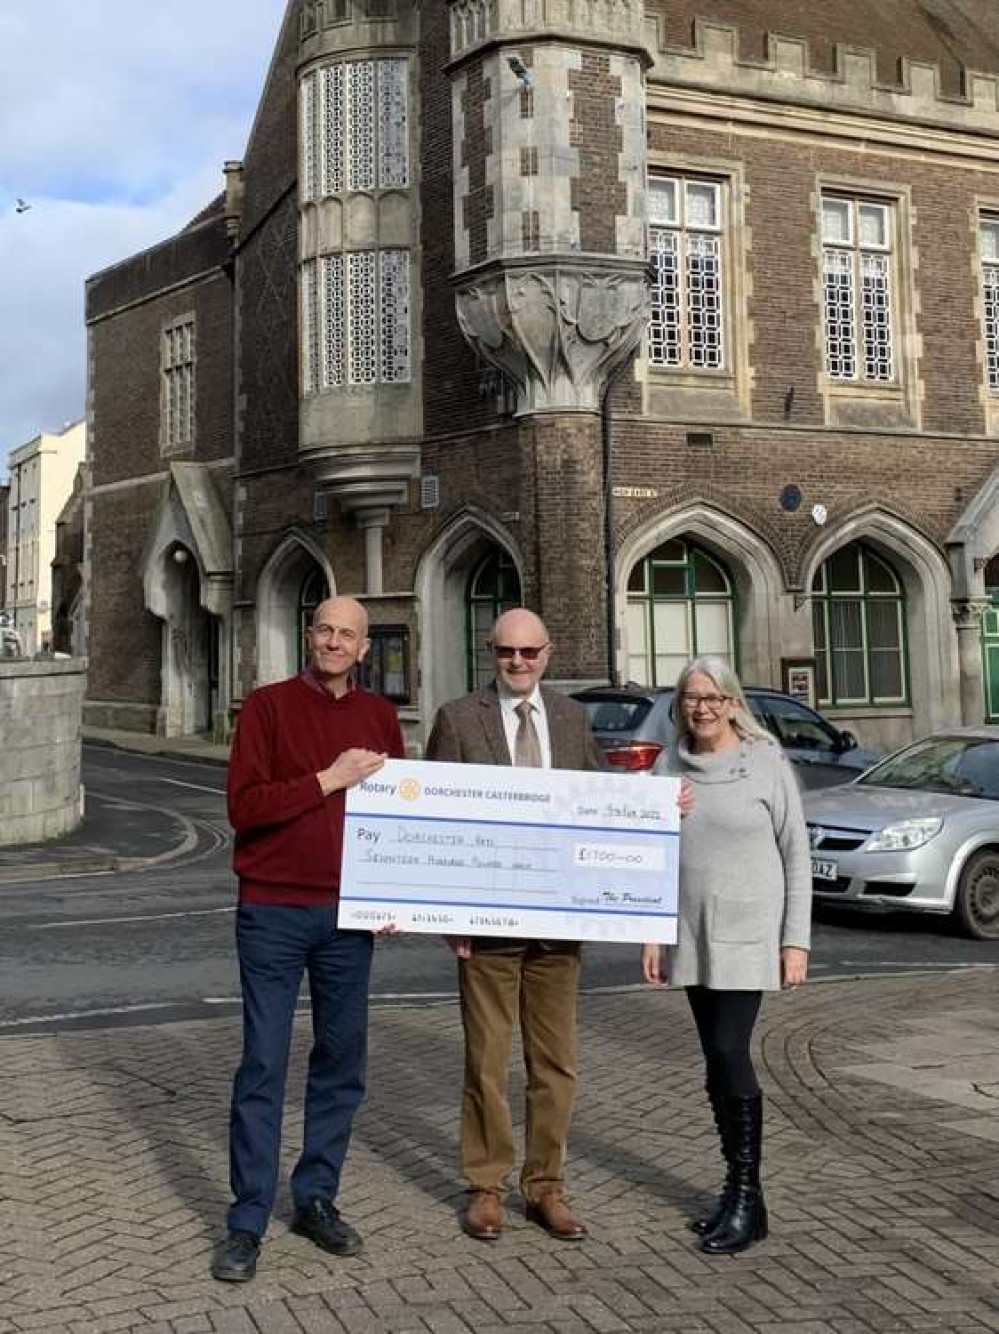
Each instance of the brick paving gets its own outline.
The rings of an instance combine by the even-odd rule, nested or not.
[[[340,1203],[367,1239],[362,1256],[337,1261],[287,1231],[291,1205],[284,1187],[254,1284],[214,1284],[207,1271],[226,1207],[226,1113],[240,1026],[231,1020],[0,1039],[0,1334],[112,1334],[468,1334],[643,1331],[649,1334],[865,1334],[869,1331],[999,1331],[999,1032],[994,969],[944,975],[825,983],[767,1001],[759,1029],[761,1070],[768,1098],[766,1180],[773,1232],[768,1242],[736,1258],[701,1256],[684,1223],[718,1181],[717,1157],[703,1096],[694,1036],[682,995],[641,990],[585,995],[582,1004],[582,1084],[572,1148],[572,1197],[593,1228],[582,1245],[560,1244],[525,1222],[519,1200],[510,1200],[510,1228],[496,1245],[472,1242],[457,1227],[455,1157],[462,1042],[455,1003],[380,1007],[373,1011],[370,1097],[360,1117]],[[300,1097],[309,1032],[297,1029],[286,1128],[288,1166],[301,1130]]]

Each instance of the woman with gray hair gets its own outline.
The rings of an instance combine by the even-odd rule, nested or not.
[[[713,1210],[690,1225],[701,1237],[700,1250],[713,1255],[738,1252],[767,1236],[767,1213],[760,1182],[762,1098],[749,1048],[764,992],[796,987],[806,979],[810,938],[811,876],[807,832],[795,778],[778,744],[752,717],[737,675],[721,657],[699,657],[685,666],[676,685],[677,770],[694,786],[695,798],[680,839],[678,943],[669,949],[668,982],[686,989],[706,1063],[706,1086],[727,1167],[725,1185]],[[661,947],[652,943],[643,947],[642,966],[647,982],[664,983]]]

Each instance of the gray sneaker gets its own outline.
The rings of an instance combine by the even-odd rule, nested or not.
[[[253,1234],[243,1231],[238,1231],[229,1235],[225,1242],[219,1246],[213,1258],[211,1272],[214,1279],[224,1282],[244,1282],[254,1279],[257,1260],[260,1248],[260,1240]]]
[[[291,1226],[292,1231],[309,1239],[318,1247],[334,1255],[347,1256],[356,1254],[362,1250],[363,1242],[359,1233],[341,1218],[338,1211],[331,1201],[316,1199],[304,1205],[297,1206]]]

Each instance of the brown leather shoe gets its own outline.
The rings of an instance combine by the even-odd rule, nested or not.
[[[471,1237],[478,1240],[489,1241],[497,1240],[501,1235],[504,1219],[502,1202],[499,1196],[489,1191],[472,1191],[470,1195],[461,1219],[462,1230]]]
[[[526,1209],[527,1220],[541,1226],[552,1236],[561,1240],[581,1240],[587,1236],[588,1230],[585,1224],[573,1214],[560,1194],[554,1191],[544,1193],[535,1201],[528,1201]]]

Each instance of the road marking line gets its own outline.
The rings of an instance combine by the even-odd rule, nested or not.
[[[216,788],[164,777],[160,777],[156,781],[199,791],[212,793],[216,795],[225,796],[227,791],[223,788]]]
[[[69,921],[32,925],[29,930],[54,930],[96,925],[112,925],[122,923],[148,922],[181,918],[231,914],[236,911],[235,906],[208,910],[195,910],[124,917],[110,917],[98,919],[74,919]]]
[[[924,961],[903,961],[867,960],[863,961],[841,960],[839,966],[846,967],[879,968],[898,968],[919,971],[927,969],[945,969],[947,970],[996,968],[996,962]]]
[[[149,1003],[127,1006],[75,1011],[4,1021],[0,1021],[0,1029],[5,1029],[94,1017],[101,1017],[178,1008],[175,1002]]]

